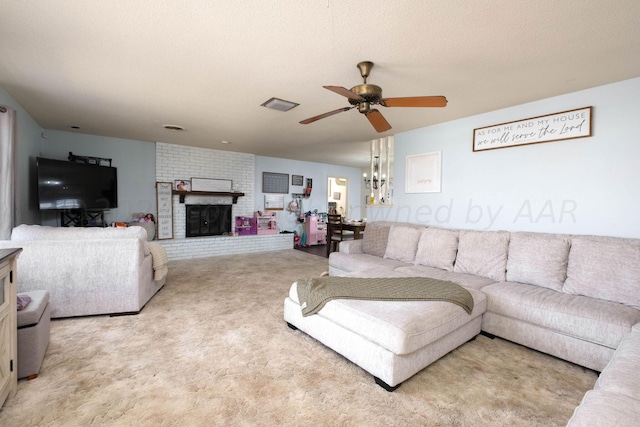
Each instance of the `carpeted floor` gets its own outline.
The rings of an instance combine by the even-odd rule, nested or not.
[[[0,411],[0,426],[250,426],[564,426],[586,391],[592,388],[597,377],[594,372],[499,339],[492,340],[481,336],[457,349],[408,380],[394,394],[385,391],[363,370],[299,331],[291,331],[282,320],[283,302],[291,283],[299,277],[318,275],[327,269],[327,259],[296,250],[171,262],[168,282],[138,316],[76,318],[53,321],[49,348],[39,377],[33,381],[20,380],[17,394]]]

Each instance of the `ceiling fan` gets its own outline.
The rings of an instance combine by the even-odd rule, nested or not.
[[[323,86],[323,87],[347,98],[349,102],[353,106],[341,108],[303,120],[298,123],[308,124],[333,115],[350,110],[357,107],[359,112],[365,115],[377,132],[384,132],[391,129],[391,126],[379,111],[371,106],[376,105],[381,105],[385,107],[445,107],[447,104],[447,99],[443,96],[426,96],[412,97],[382,98],[382,88],[376,85],[367,84],[367,79],[374,64],[368,61],[364,61],[356,64],[365,83],[352,87],[350,90],[340,86]]]

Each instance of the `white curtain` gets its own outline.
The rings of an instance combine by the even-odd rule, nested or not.
[[[15,154],[14,153],[15,147],[14,136],[15,110],[0,104],[0,240],[9,240],[14,223],[14,211],[15,213],[14,198]]]

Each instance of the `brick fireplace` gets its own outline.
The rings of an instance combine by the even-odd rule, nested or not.
[[[231,205],[231,219],[237,216],[252,216],[254,211],[255,185],[255,156],[251,154],[231,152],[156,142],[156,181],[163,182],[196,178],[232,179],[234,191],[241,192],[246,195],[238,198],[235,205],[231,197],[222,197],[206,195],[186,195],[184,203],[180,203],[179,196],[173,196],[173,239],[158,241],[166,248],[169,259],[195,258],[233,253],[244,253],[293,248],[293,238],[291,234],[279,234],[271,235],[230,237],[218,236],[186,238],[186,205]]]

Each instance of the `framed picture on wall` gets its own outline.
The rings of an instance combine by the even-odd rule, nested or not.
[[[174,180],[175,190],[180,191],[191,191],[191,181],[189,180]]]
[[[296,186],[301,186],[303,185],[304,177],[301,175],[291,175],[292,179],[291,185]]]
[[[406,170],[405,193],[434,193],[441,192],[441,151],[433,152],[408,156],[406,158]]]

